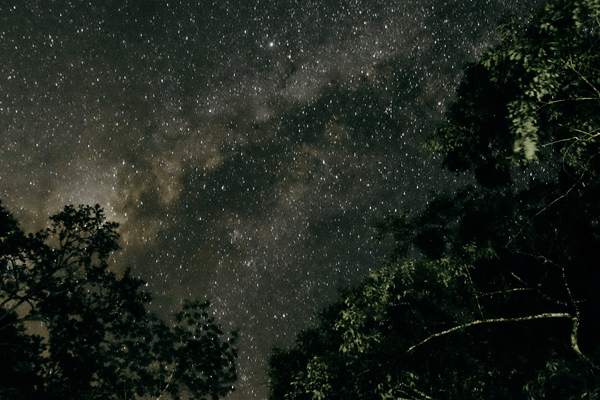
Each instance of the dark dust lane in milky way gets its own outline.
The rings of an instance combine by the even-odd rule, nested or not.
[[[290,1],[170,1],[132,0],[96,2],[32,1],[3,1],[0,14],[0,199],[30,230],[39,227],[65,204],[102,204],[111,220],[119,222],[123,251],[116,257],[115,269],[131,266],[155,295],[154,306],[166,315],[185,298],[206,297],[213,301],[215,314],[225,327],[241,328],[239,381],[231,399],[261,399],[266,397],[266,359],[272,346],[289,346],[298,331],[309,324],[313,312],[336,298],[338,288],[358,283],[370,270],[380,266],[389,248],[375,243],[371,225],[401,207],[420,208],[429,191],[451,185],[454,177],[442,174],[435,158],[418,145],[440,118],[464,67],[495,41],[495,24],[503,13],[527,14],[533,1],[408,0]]]

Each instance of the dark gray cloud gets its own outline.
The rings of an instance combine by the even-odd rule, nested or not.
[[[241,327],[240,384],[231,399],[264,399],[266,392],[266,358],[272,345],[290,345],[297,331],[308,324],[313,312],[334,299],[339,287],[353,285],[382,263],[389,248],[374,242],[371,224],[401,207],[419,208],[429,192],[451,184],[454,177],[442,174],[435,157],[421,150],[419,143],[441,117],[464,66],[495,41],[494,24],[503,12],[526,13],[532,1],[288,1],[134,1],[77,2],[29,0],[0,5],[0,192],[3,202],[30,227],[38,227],[65,204],[102,204],[110,218],[121,223],[123,252],[116,257],[115,268],[132,267],[156,294],[154,305],[164,314],[190,296],[212,298],[216,313],[226,326]]]

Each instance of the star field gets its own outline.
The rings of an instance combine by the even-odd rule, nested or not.
[[[313,312],[336,299],[337,289],[359,283],[369,271],[382,266],[391,244],[376,244],[371,225],[401,208],[419,209],[430,191],[451,187],[456,177],[442,172],[435,156],[421,149],[420,142],[440,119],[465,66],[495,41],[495,23],[506,12],[525,15],[534,1],[435,1],[204,1],[27,1],[2,2],[0,11],[0,198],[29,231],[40,227],[66,204],[102,204],[110,220],[120,223],[122,251],[115,256],[115,270],[129,266],[148,283],[157,310],[166,315],[186,298],[210,298],[217,318],[227,329],[238,327],[241,331],[238,385],[229,399],[266,399],[266,360],[272,346],[289,346],[300,329],[309,325]]]

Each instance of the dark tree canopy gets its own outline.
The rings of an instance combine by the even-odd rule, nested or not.
[[[522,27],[509,20],[500,26],[501,42],[482,56],[479,62],[467,66],[454,103],[447,108],[446,119],[425,143],[428,148],[441,153],[446,169],[473,177],[473,183],[451,193],[434,193],[425,209],[417,214],[404,213],[390,217],[377,227],[381,237],[392,234],[397,247],[388,265],[370,275],[360,287],[342,293],[341,301],[317,315],[317,325],[300,333],[293,349],[274,349],[270,361],[270,399],[505,399],[509,398],[548,399],[594,399],[600,396],[600,266],[595,250],[600,248],[600,145],[600,0],[554,0],[536,12]]]
[[[235,361],[237,357],[236,332],[227,337],[219,325],[209,313],[209,302],[186,301],[181,311],[174,313],[174,323],[166,323],[146,309],[151,297],[143,288],[145,284],[128,270],[120,277],[108,269],[110,254],[119,249],[117,224],[106,221],[101,206],[66,206],[63,211],[51,218],[50,228],[27,236],[11,214],[0,204],[0,358],[0,398],[13,400],[54,399],[130,399],[146,396],[180,399],[218,399],[229,393],[236,378]]]

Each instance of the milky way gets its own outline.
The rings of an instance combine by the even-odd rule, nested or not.
[[[227,329],[241,329],[239,381],[230,399],[262,399],[266,397],[266,360],[271,347],[292,345],[295,334],[310,323],[313,312],[336,299],[337,289],[356,284],[384,262],[390,243],[376,244],[371,226],[389,213],[422,207],[430,191],[451,187],[455,177],[442,172],[435,156],[421,149],[420,142],[440,119],[466,64],[495,42],[495,23],[507,12],[525,16],[534,2],[493,0],[249,1],[56,1],[14,0],[0,4],[0,198],[28,230],[39,228],[66,204],[102,204],[109,218],[120,223],[122,251],[115,256],[115,270],[130,266],[154,294],[153,308],[166,315],[184,299],[194,297],[212,299],[215,314]]]

